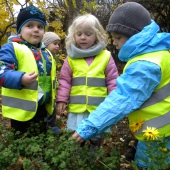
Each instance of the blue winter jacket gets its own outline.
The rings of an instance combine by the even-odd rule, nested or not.
[[[161,71],[159,66],[153,63],[146,61],[138,61],[129,65],[124,73],[117,78],[116,82],[117,88],[108,95],[104,101],[104,102],[99,105],[98,108],[89,115],[88,119],[84,119],[80,125],[76,129],[77,133],[84,139],[89,139],[101,133],[110,126],[114,125],[129,114],[137,109],[150,97],[154,90],[159,84],[161,79]],[[142,31],[134,35],[124,44],[119,52],[118,56],[120,60],[126,62],[135,57],[147,53],[154,52],[164,50],[170,50],[170,34],[166,33],[159,33],[159,26],[152,20],[150,25],[146,26]],[[136,159],[140,167],[148,167],[147,158],[143,148],[147,149],[146,142],[139,141],[137,146]],[[146,161],[140,160],[141,153],[146,159]],[[167,146],[170,149],[170,140]]]
[[[50,55],[49,54],[45,49],[45,45],[42,43],[40,43],[38,48],[30,44],[21,38],[17,36],[14,36],[10,38],[8,43],[4,44],[0,50],[0,86],[2,86],[6,88],[15,89],[21,89],[24,87],[20,84],[22,76],[24,73],[25,72],[17,71],[18,66],[18,62],[15,55],[14,48],[11,42],[17,42],[23,44],[24,44],[32,51],[36,61],[39,73],[39,76],[46,74],[48,77],[51,73],[51,61],[49,58]],[[50,94],[50,92],[47,92],[45,96],[44,94],[45,99],[41,98],[38,103],[41,105],[44,103],[48,102]],[[46,62],[45,65],[46,69],[45,70],[44,67],[41,55],[43,55]],[[45,71],[46,70],[46,73],[44,73]]]

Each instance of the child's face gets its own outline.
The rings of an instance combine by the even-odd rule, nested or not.
[[[120,50],[123,45],[123,44],[130,38],[122,34],[115,33],[111,33],[113,40],[113,44],[116,48],[116,49]]]
[[[41,41],[43,37],[44,33],[44,26],[41,22],[35,21],[30,21],[26,23],[21,29],[19,36],[23,36],[21,37],[28,42],[33,45],[38,45]]]
[[[52,54],[57,54],[60,48],[61,41],[59,40],[57,40],[53,42],[48,45],[47,48]]]
[[[87,49],[94,45],[96,40],[97,40],[96,35],[92,28],[90,28],[92,27],[86,24],[82,24],[80,25],[79,26],[74,36],[76,43],[77,47],[83,49]]]

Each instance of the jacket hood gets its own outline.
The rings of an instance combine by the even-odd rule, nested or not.
[[[121,61],[126,62],[135,57],[146,53],[154,52],[164,50],[170,50],[170,34],[168,33],[158,33],[159,31],[159,26],[154,22],[156,21],[151,20],[151,24],[145,27],[144,28],[142,31],[134,35],[128,39],[119,52],[118,57]]]

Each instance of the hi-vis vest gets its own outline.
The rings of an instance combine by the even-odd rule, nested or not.
[[[96,109],[99,104],[104,100],[107,95],[107,89],[105,79],[105,70],[107,66],[111,56],[110,52],[106,50],[103,50],[100,54],[96,56],[90,66],[88,65],[84,59],[73,59],[69,57],[68,58],[68,62],[73,73],[72,84],[69,101],[69,112],[76,113],[82,113],[86,111],[86,110],[90,112]]]
[[[5,117],[16,120],[21,121],[27,121],[31,119],[35,116],[37,110],[38,104],[38,77],[35,82],[32,85],[25,87],[21,90],[14,89],[2,88],[2,115]],[[38,74],[38,70],[36,62],[33,54],[29,48],[25,45],[16,43],[13,43],[15,54],[18,61],[18,71],[22,71],[28,73],[32,72],[33,71]],[[55,89],[56,77],[56,65],[52,56],[51,54],[52,63],[51,76],[52,91],[50,96],[50,100],[46,105],[46,109],[49,114],[52,114],[54,109],[54,103],[56,91]]]
[[[144,134],[142,131],[147,129],[147,125],[149,127],[154,127],[158,129],[159,135],[159,137],[165,137],[170,136],[170,52],[168,51],[158,51],[160,52],[155,52],[147,54],[141,55],[129,61],[126,65],[124,69],[125,72],[126,67],[133,62],[140,60],[144,60],[152,62],[160,66],[162,75],[160,84],[158,86],[154,91],[150,98],[142,104],[142,105],[139,109],[128,115],[129,123],[130,125],[132,122],[136,122],[140,119],[144,119],[144,123],[139,131],[137,131],[133,133],[136,138],[141,141],[145,140],[143,134]]]

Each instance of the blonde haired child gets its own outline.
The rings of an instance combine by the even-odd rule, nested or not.
[[[108,41],[107,35],[105,31],[97,18],[91,14],[86,14],[76,18],[71,25],[68,30],[68,34],[66,37],[66,48],[68,56],[63,65],[60,73],[59,80],[59,85],[57,93],[57,111],[60,116],[65,109],[67,102],[69,112],[67,124],[67,128],[74,131],[79,123],[84,119],[88,117],[90,112],[94,110],[116,86],[116,82],[115,81],[118,75],[117,68],[111,55],[109,51],[106,50],[107,41]],[[102,141],[102,136],[99,136],[91,140],[94,145],[100,146]]]

